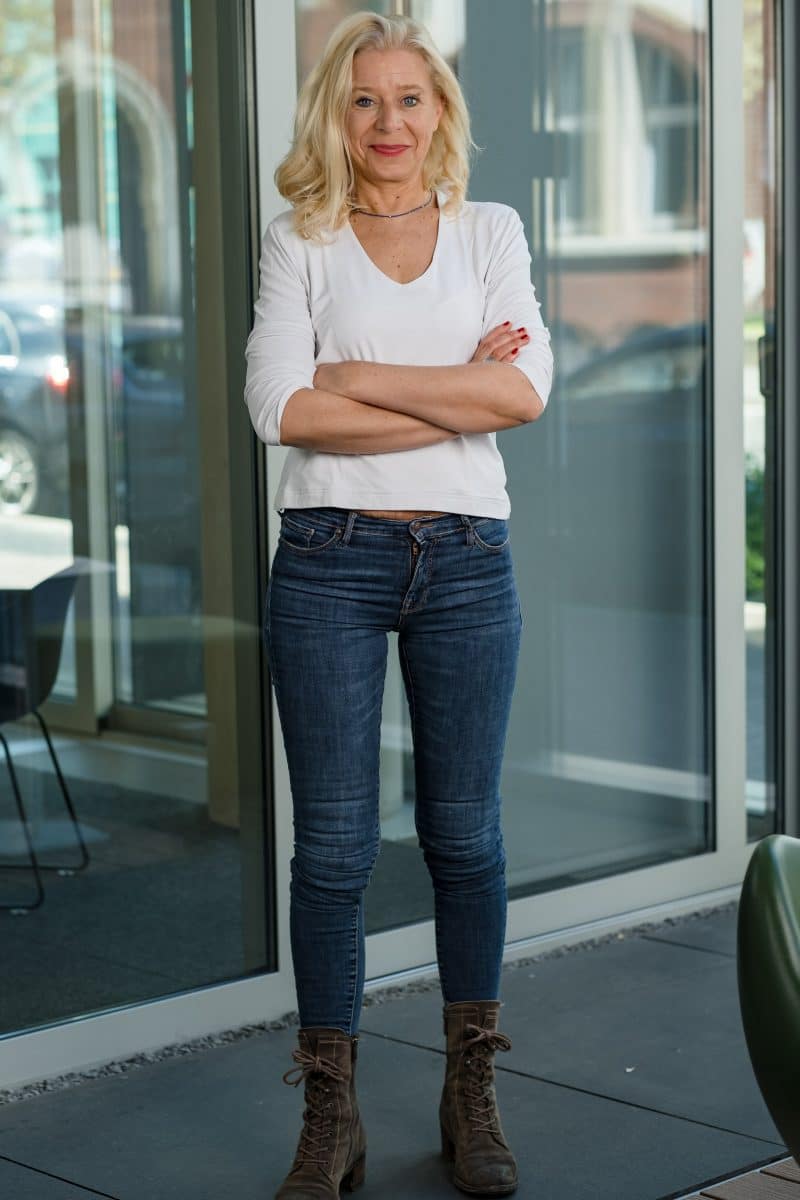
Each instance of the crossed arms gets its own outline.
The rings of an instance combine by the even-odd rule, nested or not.
[[[351,453],[375,453],[409,449],[445,441],[465,433],[481,433],[500,430],[535,420],[544,408],[530,380],[512,364],[486,361],[453,366],[407,366],[357,361],[318,364],[313,387],[296,390],[286,404],[280,426],[281,444],[328,452]],[[427,415],[436,412],[436,422]]]
[[[530,274],[531,257],[519,213],[505,205],[492,207],[491,253],[485,279],[485,298],[481,340],[470,362],[456,365],[406,365],[358,360],[317,364],[315,335],[308,304],[306,269],[295,257],[297,250],[283,215],[269,223],[262,242],[259,295],[255,305],[255,319],[245,350],[247,369],[244,396],[256,434],[266,443],[342,453],[372,453],[411,449],[470,434],[491,432],[537,420],[546,405],[553,377],[553,357]],[[487,360],[481,348],[505,320],[528,330],[529,340],[513,361]]]

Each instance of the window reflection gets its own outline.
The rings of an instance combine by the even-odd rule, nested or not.
[[[533,254],[532,275],[553,340],[557,368],[554,396],[541,423],[499,435],[512,497],[512,542],[525,619],[523,649],[505,762],[504,827],[512,898],[700,852],[714,845],[709,771],[708,442],[708,208],[706,124],[708,38],[705,4],[697,0],[623,0],[619,3],[538,2],[510,8],[498,24],[494,5],[412,0],[409,12],[427,24],[459,75],[472,114],[474,139],[482,148],[473,165],[469,199],[511,203],[523,218]],[[366,910],[375,929],[433,914],[424,874],[415,858],[413,774],[394,771],[394,755],[411,756],[398,673],[391,657],[384,711],[383,832],[392,849],[382,892],[379,863]],[[391,892],[388,873],[402,859],[408,884],[401,898]]]
[[[225,388],[210,406],[199,396],[195,326],[195,187],[218,191],[208,149],[221,132],[206,106],[202,164],[194,146],[193,64],[196,60],[239,94],[240,79],[209,31],[213,7],[148,0],[133,6],[111,0],[6,0],[0,25],[0,523],[0,722],[16,772],[12,777],[0,750],[0,902],[5,974],[15,985],[0,992],[0,1034],[205,985],[266,966],[262,787],[243,787],[248,769],[260,780],[261,748],[248,716],[258,721],[261,682],[243,672],[234,638],[247,636],[247,619],[230,619],[231,574],[253,559],[255,511],[229,531],[224,510],[209,519],[208,485],[227,495],[231,476],[250,467],[230,460]],[[250,278],[242,249],[242,279],[229,281],[245,296]],[[205,311],[217,318],[223,298],[204,294]],[[226,147],[228,170],[240,170],[236,149]],[[34,908],[37,864],[43,887],[43,901]],[[226,664],[207,680],[207,658]],[[213,233],[198,253],[217,254]],[[247,228],[245,212],[227,224]],[[50,731],[54,758],[37,719]],[[248,851],[244,829],[260,848]],[[82,864],[78,831],[89,853]]]

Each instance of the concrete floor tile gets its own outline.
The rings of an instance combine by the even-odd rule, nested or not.
[[[66,1180],[56,1179],[6,1159],[0,1159],[0,1196],[6,1197],[10,1200],[91,1200],[104,1194],[94,1191],[89,1191]],[[109,1200],[117,1200],[113,1197]]]
[[[735,957],[737,952],[736,938],[737,934],[737,910],[704,916],[700,914],[690,919],[682,919],[674,923],[664,923],[661,928],[645,936],[661,941],[665,941]]]
[[[281,1077],[293,1064],[296,1027],[225,1045],[191,1056],[178,1056],[114,1077],[105,1077],[0,1108],[0,1152],[123,1200],[269,1200],[289,1169],[302,1122],[303,1088],[289,1089]],[[698,1179],[716,1177],[770,1158],[772,1147],[765,1143],[505,1071],[497,1072],[497,1091],[505,1132],[519,1162],[521,1200],[650,1200],[691,1188]],[[366,1185],[360,1195],[403,1200],[433,1200],[455,1194],[439,1145],[438,1110],[445,1055],[363,1032],[357,1071],[357,1086],[368,1138]]]
[[[581,1089],[781,1145],[782,1141],[761,1096],[749,1060],[741,1024],[734,959],[636,935],[628,936],[595,950],[587,949],[504,969],[502,980],[500,1028],[512,1038],[512,1052],[497,1054],[497,1066]],[[360,1028],[431,1048],[442,1046],[442,1002],[439,992],[428,992],[363,1008]]]

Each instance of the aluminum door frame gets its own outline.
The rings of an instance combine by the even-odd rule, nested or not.
[[[714,187],[715,179],[743,178],[742,74],[742,0],[712,0],[710,150],[712,157],[712,328],[714,464],[713,521],[713,662],[717,847],[713,852],[509,902],[507,960],[557,945],[570,944],[646,921],[735,899],[752,849],[746,844],[744,751],[746,727],[743,613],[745,552],[743,535],[745,503],[742,404],[730,404],[730,395],[741,395],[743,309],[741,272],[742,190]],[[278,718],[271,695],[276,894],[278,899],[278,970],[0,1037],[0,1088],[81,1070],[254,1023],[269,1021],[296,1010],[289,932],[289,863],[292,852],[291,798]],[[259,229],[286,205],[271,180],[275,165],[290,143],[296,92],[293,0],[254,0],[246,22],[252,41],[255,88],[246,99],[255,125]],[[367,937],[367,990],[436,972],[434,927],[432,920]],[[271,446],[265,450],[268,475],[267,535],[270,549],[276,545],[279,519],[271,504],[285,449]]]
[[[729,404],[730,395],[741,395],[743,304],[741,280],[741,242],[744,206],[743,195],[713,186],[715,179],[743,178],[742,0],[713,0],[709,23],[711,100],[704,140],[711,153],[712,390],[713,464],[713,572],[712,602],[714,707],[716,847],[711,852],[509,902],[506,957],[509,961],[545,946],[567,944],[643,921],[722,903],[736,897],[752,848],[746,843],[745,782],[746,709],[743,613],[745,593],[743,406]],[[270,5],[271,17],[256,23],[256,35],[276,47],[271,68],[271,94],[262,93],[258,124],[261,227],[286,206],[271,182],[273,171],[288,142],[296,94],[295,55],[286,55],[271,32],[279,11],[282,28],[293,20],[294,3],[284,0]],[[433,919],[366,937],[367,989],[436,972]],[[288,865],[292,852],[289,783],[277,716],[273,709],[276,823],[284,841],[277,843],[280,894],[287,898],[280,916],[282,962],[288,954]],[[271,498],[287,451],[278,446],[266,448]],[[278,515],[269,509],[269,543],[274,548],[279,526]]]

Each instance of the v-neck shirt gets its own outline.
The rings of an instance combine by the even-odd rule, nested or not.
[[[356,233],[352,224],[348,219],[346,226],[358,248],[372,266],[386,277],[387,281],[398,287],[407,287],[420,281],[435,267],[441,244],[442,218],[442,213],[440,208],[437,226],[437,235],[430,263],[425,270],[413,280],[403,282],[395,280],[380,268],[373,260]]]
[[[513,364],[528,377],[543,404],[548,402],[553,376],[553,356],[531,275],[532,260],[521,218],[513,207],[497,202],[466,201],[457,215],[444,213],[445,192],[439,191],[438,235],[431,262],[421,275],[405,284],[391,278],[374,263],[348,220],[338,231],[327,231],[324,244],[305,239],[292,228],[292,209],[279,213],[267,226],[261,244],[259,294],[245,351],[247,366],[244,396],[256,434],[268,445],[280,446],[280,420],[290,397],[300,388],[312,388],[316,363],[356,360],[407,365],[462,365],[470,361],[481,338],[505,320],[527,329],[530,341],[521,347]],[[505,518],[511,514],[505,469],[494,432],[464,434],[437,444],[404,450],[353,454],[288,447],[273,504],[275,509],[329,506],[351,509],[400,510],[424,509]]]

